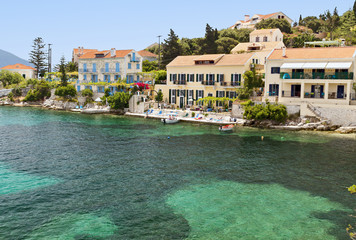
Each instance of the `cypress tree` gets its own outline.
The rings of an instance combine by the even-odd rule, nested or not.
[[[301,26],[302,26],[302,15],[300,15],[298,25]]]
[[[66,69],[65,58],[63,55],[60,60],[59,70],[61,74],[61,86],[67,86],[67,81],[68,81],[66,73]]]
[[[40,37],[38,37],[34,39],[33,48],[29,55],[30,57],[29,62],[35,65],[36,70],[36,74],[37,78],[38,76],[41,72],[45,70],[45,68],[47,65],[45,62],[46,58],[46,54],[44,51],[45,44],[44,43],[42,38]]]
[[[162,64],[160,64],[164,67],[178,56],[183,54],[182,46],[180,45],[178,36],[176,35],[172,29],[170,29],[170,32],[167,39],[165,39],[162,47]]]
[[[206,26],[206,30],[204,42],[202,49],[202,54],[213,54],[217,53],[217,49],[218,45],[217,46],[216,40],[218,40],[218,33],[217,29],[214,30],[208,23]]]

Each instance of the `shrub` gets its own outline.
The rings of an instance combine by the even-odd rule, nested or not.
[[[247,119],[264,120],[272,120],[280,122],[282,122],[286,120],[288,116],[286,108],[284,105],[266,103],[266,105],[258,104],[259,105],[254,105],[252,101],[249,101],[243,104],[245,109],[243,116]]]
[[[121,92],[116,92],[113,96],[109,96],[107,99],[108,102],[111,108],[116,109],[123,109],[128,107],[129,105],[129,100],[131,96],[129,93]]]
[[[193,113],[191,115],[193,119],[195,116],[195,112],[191,112]]]
[[[237,90],[238,98],[240,100],[245,100],[249,98],[252,93],[252,90],[247,88],[242,88]]]
[[[55,95],[69,99],[70,99],[76,96],[77,92],[74,86],[72,85],[68,85],[66,86],[61,86],[56,89],[55,94]]]
[[[10,92],[7,97],[8,97],[9,100],[13,102],[14,102],[14,98],[13,100],[14,94],[11,92]]]
[[[91,97],[89,98],[93,97],[93,91],[92,90],[87,88],[88,89],[84,89],[81,93],[82,96],[85,97]]]
[[[35,101],[42,100],[46,97],[50,97],[51,95],[51,91],[49,86],[47,82],[42,80],[34,87],[34,89],[29,91],[23,101]]]
[[[20,96],[22,96],[22,91],[20,87],[16,87],[12,90],[13,96],[19,97]]]

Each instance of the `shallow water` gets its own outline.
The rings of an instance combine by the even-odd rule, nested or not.
[[[232,134],[219,133],[216,126],[182,123],[174,125],[163,125],[157,120],[133,118],[118,116],[94,116],[29,108],[0,107],[0,239],[250,239],[347,239],[345,232],[348,223],[355,222],[349,216],[355,207],[356,199],[348,193],[345,187],[356,183],[356,135],[341,135],[307,132],[292,132],[239,128]]]

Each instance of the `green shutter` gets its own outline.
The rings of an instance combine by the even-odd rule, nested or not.
[[[231,83],[233,80],[233,74],[231,74]]]
[[[171,89],[169,89],[169,102],[171,105]]]

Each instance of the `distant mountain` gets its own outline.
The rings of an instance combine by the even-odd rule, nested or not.
[[[25,65],[34,67],[34,65],[28,62],[28,61],[18,57],[15,55],[6,51],[0,49],[0,68],[8,65],[12,65],[18,63],[24,64]]]

